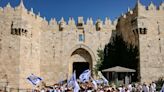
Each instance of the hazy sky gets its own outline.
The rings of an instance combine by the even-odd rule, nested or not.
[[[86,18],[91,17],[95,20],[100,17],[103,21],[105,18],[105,17],[109,17],[113,20],[119,16],[123,13],[126,12],[128,7],[132,8],[135,6],[136,2],[136,0],[24,0],[24,4],[27,9],[30,10],[30,8],[33,8],[35,13],[40,12],[40,13],[42,17],[45,16],[47,20],[48,20],[55,17],[58,21],[62,17],[64,17],[67,21],[69,17],[74,17],[74,18],[76,21],[78,16],[83,16],[86,21]],[[14,7],[17,6],[19,4],[20,0],[0,0],[0,6],[3,7],[9,2],[12,4],[10,5]],[[149,5],[151,1],[155,3],[155,5],[159,5],[163,0],[140,0],[145,6]]]

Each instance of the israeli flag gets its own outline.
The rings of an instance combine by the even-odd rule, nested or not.
[[[103,79],[105,85],[109,85],[108,81],[105,77],[101,78]]]
[[[89,81],[89,79],[91,75],[91,71],[88,69],[84,71],[79,77],[80,81],[84,83],[87,81]]]
[[[71,77],[67,82],[68,87],[73,87],[74,86],[74,82],[76,79],[76,72],[74,71],[73,75]]]
[[[99,70],[98,74],[99,76],[103,81],[105,85],[109,85],[108,81]]]
[[[73,88],[74,92],[79,92],[80,88],[79,85],[75,79],[74,84],[74,90]]]
[[[76,80],[76,73],[75,70],[72,76],[67,82],[68,87],[73,87],[73,92],[79,92],[80,88]]]
[[[39,77],[32,74],[28,77],[27,78],[28,82],[29,81],[34,85],[35,85],[39,84],[42,80],[43,79]]]

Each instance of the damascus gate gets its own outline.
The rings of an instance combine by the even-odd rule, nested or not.
[[[88,68],[92,70],[96,64],[97,58],[98,60],[97,51],[99,49],[103,49],[105,45],[112,42],[111,36],[112,38],[116,35],[122,35],[124,41],[130,44],[137,46],[139,51],[138,62],[138,71],[141,82],[149,82],[159,78],[159,77],[164,76],[164,39],[163,35],[164,25],[164,3],[157,7],[152,2],[147,8],[138,1],[133,9],[129,9],[126,13],[121,15],[117,20],[111,21],[108,17],[102,20],[100,18],[93,22],[92,18],[88,18],[85,22],[82,16],[75,19],[71,17],[66,22],[64,18],[61,18],[59,22],[54,18],[50,19],[48,22],[45,17],[41,17],[39,13],[34,13],[32,7],[30,10],[26,9],[26,8],[22,0],[16,7],[12,7],[9,2],[5,7],[0,7],[0,76],[1,78],[0,82],[4,82],[7,81],[8,87],[25,89],[26,88],[31,88],[30,83],[25,79],[32,73],[43,78],[47,85],[51,85],[61,80],[66,79],[71,76],[74,70],[78,71],[77,72],[77,76],[79,76],[81,72]]]
[[[77,72],[77,76],[86,69],[92,69],[96,63],[97,55],[97,50],[100,48],[104,48],[105,44],[109,43],[110,38],[112,34],[112,30],[114,30],[116,25],[116,21],[112,23],[110,19],[106,18],[104,22],[97,18],[96,25],[93,21],[92,18],[88,18],[85,22],[82,17],[78,17],[76,22],[72,17],[67,22],[62,17],[60,21],[56,21],[53,17],[49,22],[44,18],[40,17],[40,14],[34,14],[33,9],[29,10],[26,9],[22,0],[17,7],[12,7],[9,2],[4,8],[0,8],[0,23],[1,21],[0,28],[1,26],[0,32],[0,36],[1,40],[0,45],[1,50],[0,67],[0,76],[6,76],[9,83],[9,87],[20,88],[30,88],[31,86],[26,79],[31,73],[32,73],[43,78],[47,85],[50,85],[54,83],[67,78],[71,76],[74,70],[78,71]]]

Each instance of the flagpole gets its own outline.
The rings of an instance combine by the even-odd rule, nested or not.
[[[32,87],[32,92],[34,92],[35,86],[34,84]]]
[[[68,86],[68,73],[66,73],[66,83]]]
[[[76,70],[74,70],[75,74],[75,80],[76,78]]]

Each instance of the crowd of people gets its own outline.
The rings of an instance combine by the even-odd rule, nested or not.
[[[156,88],[156,84],[157,83],[153,82],[148,85],[147,83],[140,83],[126,84],[116,85],[113,83],[109,85],[109,83],[107,79],[99,72],[98,75],[100,76],[98,80],[96,80],[91,76],[91,72],[88,68],[88,70],[86,70],[78,77],[80,78],[76,78],[76,72],[74,72],[70,78],[65,81],[60,82],[51,86],[48,86],[42,82],[40,86],[37,86],[34,90],[33,88],[33,92],[157,92]],[[33,75],[32,75],[27,79],[35,85],[41,81],[42,81],[42,79]],[[163,86],[160,92],[164,92],[164,84]]]
[[[102,84],[98,84],[96,88],[92,81],[87,82],[83,83],[82,83],[78,81],[79,87],[80,85],[80,90],[77,92],[157,92],[156,89],[156,85],[153,81],[152,83],[148,85],[145,83],[141,84],[141,83],[132,84],[124,85],[119,85],[117,88],[116,85],[112,84],[110,85]],[[68,87],[67,83],[65,84],[56,84],[52,86],[47,86],[41,87],[39,86],[34,89],[34,92],[75,92],[73,87]],[[162,90],[160,91],[162,92]]]

